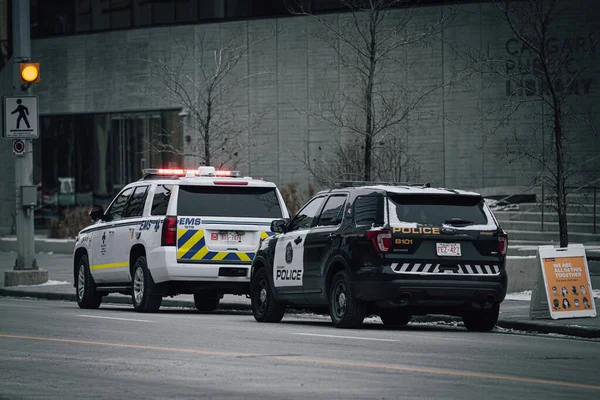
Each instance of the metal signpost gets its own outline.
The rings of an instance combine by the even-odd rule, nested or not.
[[[12,140],[13,152],[15,156],[17,248],[17,258],[13,271],[5,271],[4,286],[9,286],[39,284],[48,281],[48,271],[38,269],[35,257],[34,226],[34,210],[37,203],[37,188],[33,184],[33,139],[39,138],[38,97],[30,95],[30,88],[31,82],[39,82],[39,69],[35,67],[26,71],[31,78],[26,85],[21,85],[23,74],[23,63],[30,61],[30,7],[29,0],[12,1],[13,53],[14,86],[13,95],[6,96],[2,99],[3,125],[4,138]]]

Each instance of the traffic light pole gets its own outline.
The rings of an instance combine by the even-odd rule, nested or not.
[[[34,224],[34,208],[30,205],[23,207],[22,189],[33,186],[33,143],[31,139],[25,139],[25,153],[15,157],[16,208],[17,256],[14,271],[5,271],[4,286],[31,285],[43,283],[48,280],[48,271],[38,269],[35,257]],[[30,30],[30,1],[26,0],[12,1],[13,53],[13,95],[30,95],[30,87],[24,88],[20,86],[20,62],[29,61],[31,57]]]

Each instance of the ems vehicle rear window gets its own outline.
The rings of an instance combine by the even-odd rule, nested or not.
[[[398,221],[403,222],[431,225],[454,224],[465,226],[472,225],[484,225],[488,222],[483,209],[483,199],[478,196],[448,195],[408,195],[394,194],[390,193],[388,196],[390,200],[390,221],[394,222],[394,213]]]
[[[178,200],[177,215],[184,216],[262,218],[282,218],[281,207],[276,194],[275,188],[254,187],[180,186]]]

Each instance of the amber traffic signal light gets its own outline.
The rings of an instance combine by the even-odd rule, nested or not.
[[[40,76],[39,63],[20,63],[20,83],[25,84],[38,83],[40,80]]]

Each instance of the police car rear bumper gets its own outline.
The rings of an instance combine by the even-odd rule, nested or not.
[[[354,294],[363,301],[390,301],[390,304],[419,306],[458,306],[472,302],[480,303],[491,299],[495,302],[502,302],[506,295],[506,275],[504,274],[493,280],[457,280],[449,281],[441,279],[414,280],[373,281],[353,282]]]

